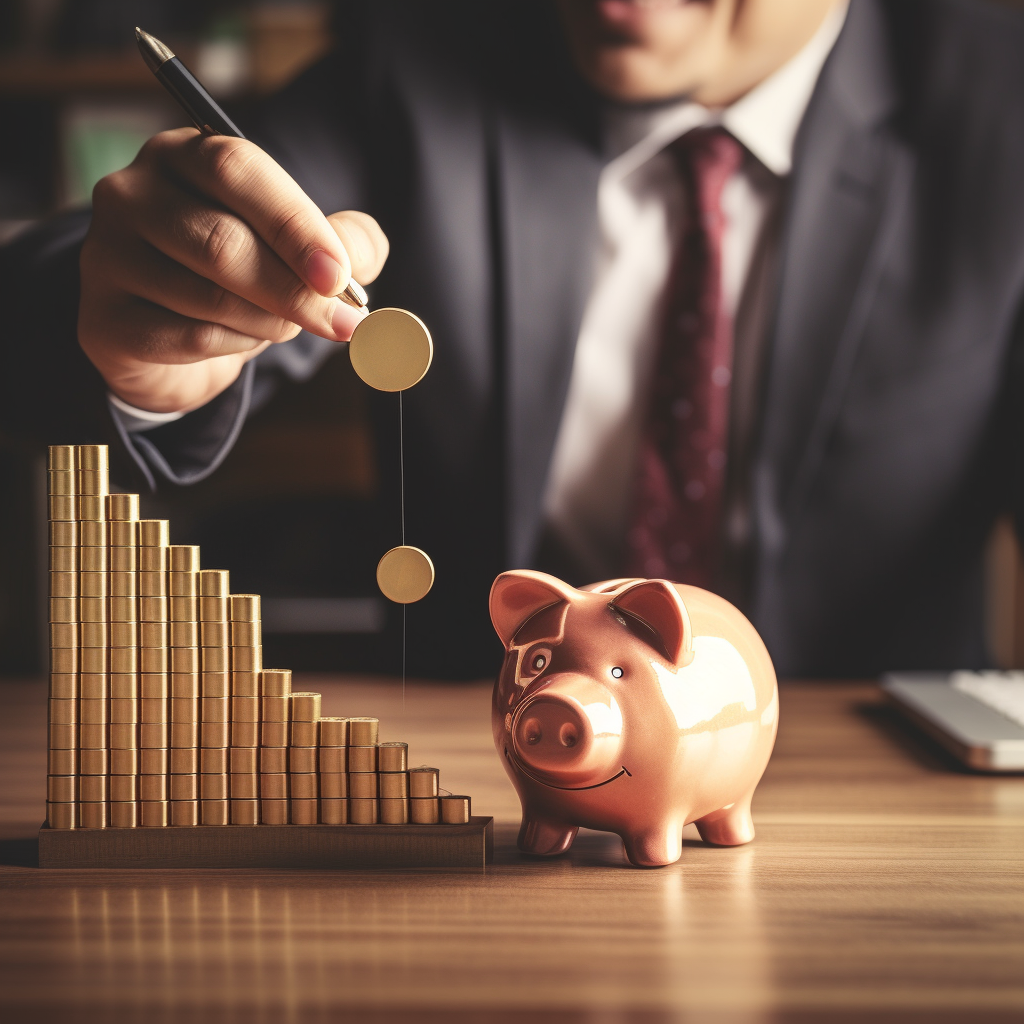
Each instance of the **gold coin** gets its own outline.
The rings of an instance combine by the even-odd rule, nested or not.
[[[417,602],[427,595],[431,589],[434,581],[434,567],[428,555],[419,548],[402,545],[389,550],[381,559],[377,568],[377,584],[384,596],[395,603],[406,604]]]
[[[370,313],[356,326],[351,339],[349,350],[352,366],[359,377],[370,386],[381,391],[396,392],[410,388],[422,379],[431,364],[433,349],[430,333],[420,319],[410,312],[395,308],[381,308]]]

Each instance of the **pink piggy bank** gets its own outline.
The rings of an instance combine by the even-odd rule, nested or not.
[[[530,854],[557,855],[569,849],[580,826],[621,835],[629,861],[636,866],[664,866],[680,859],[682,827],[694,821],[704,841],[722,845],[744,844],[754,837],[750,800],[772,752],[778,724],[778,685],[768,652],[750,622],[728,601],[699,588],[657,580],[619,579],[578,590],[551,576],[534,571],[512,571],[498,576],[490,592],[490,617],[508,652],[493,694],[492,719],[496,749],[520,797],[523,813],[519,848]]]

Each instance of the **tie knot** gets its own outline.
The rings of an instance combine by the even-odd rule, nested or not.
[[[701,205],[705,208],[717,208],[720,194],[727,180],[739,169],[743,155],[742,145],[725,129],[717,126],[691,130],[673,143],[670,148],[679,163],[684,174],[691,182],[701,199]]]
[[[733,171],[738,167],[742,157],[742,146],[728,130],[720,126],[694,128],[673,142],[670,147],[678,157],[691,162],[696,160],[705,161],[713,165],[721,164],[730,166]]]

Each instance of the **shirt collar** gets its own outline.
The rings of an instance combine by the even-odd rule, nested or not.
[[[784,176],[791,172],[795,138],[824,64],[836,41],[845,21],[847,7],[845,3],[833,8],[810,41],[789,61],[743,97],[722,112],[721,124],[775,175]]]
[[[796,55],[734,104],[721,110],[712,110],[690,101],[682,101],[653,108],[612,107],[606,116],[606,144],[614,159],[608,168],[624,176],[639,167],[675,139],[698,126],[721,124],[768,169],[780,177],[791,172],[795,138],[824,64],[838,37],[846,18],[847,6],[845,2],[836,5],[828,14],[815,34]]]

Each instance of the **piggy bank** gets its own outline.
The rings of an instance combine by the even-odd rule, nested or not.
[[[773,749],[778,720],[778,690],[773,666],[764,644],[749,621],[726,600],[702,589],[660,580],[618,579],[578,590],[547,574],[514,570],[498,576],[490,593],[490,615],[507,653],[493,693],[492,718],[496,749],[521,799],[523,814],[518,847],[529,854],[556,855],[569,849],[580,827],[614,832],[623,839],[628,859],[636,866],[668,865],[680,858],[683,826],[694,821],[704,841],[722,845],[744,844],[753,838],[751,799]]]

